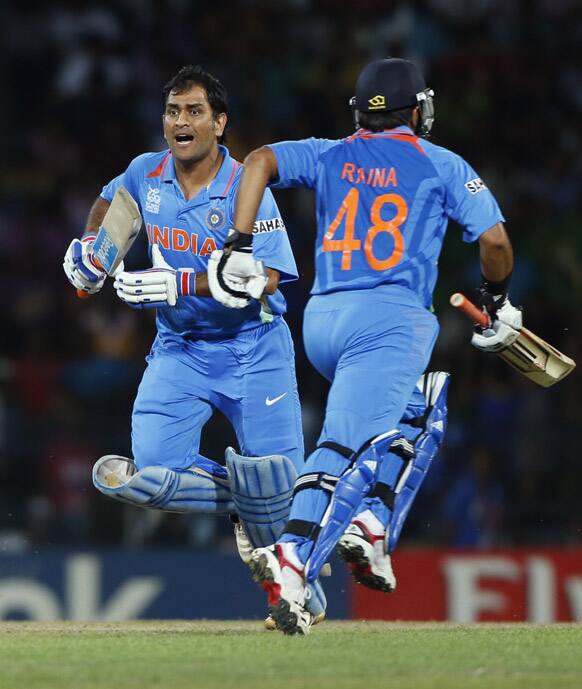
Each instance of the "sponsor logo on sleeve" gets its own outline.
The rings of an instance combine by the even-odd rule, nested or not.
[[[487,189],[487,187],[481,178],[476,178],[469,181],[464,185],[467,190],[472,194],[476,194],[482,191]]]
[[[283,220],[279,217],[276,218],[266,219],[256,221],[253,228],[253,234],[261,234],[276,231],[287,231]]]
[[[161,201],[159,188],[151,187],[148,183],[148,188],[145,206],[145,210],[151,213],[158,214],[160,207],[160,201]]]

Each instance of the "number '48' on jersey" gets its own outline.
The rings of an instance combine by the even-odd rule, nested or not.
[[[426,306],[430,306],[437,275],[437,263],[450,217],[464,227],[464,241],[475,241],[482,233],[504,218],[492,194],[470,166],[458,155],[418,138],[406,126],[395,129],[374,133],[362,129],[344,140],[310,139],[271,145],[278,162],[279,179],[273,187],[305,186],[315,190],[317,219],[316,272],[313,294],[368,288],[383,284],[396,284],[414,291]]]

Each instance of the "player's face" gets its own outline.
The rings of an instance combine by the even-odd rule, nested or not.
[[[163,117],[163,124],[164,136],[171,150],[174,159],[188,165],[198,163],[213,153],[217,144],[217,138],[222,135],[226,122],[226,114],[222,113],[214,117],[204,88],[194,84],[189,90],[178,94],[171,92],[168,96]]]

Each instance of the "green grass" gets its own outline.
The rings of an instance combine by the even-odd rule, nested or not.
[[[582,625],[468,625],[356,622],[326,622],[306,637],[286,637],[278,632],[263,631],[259,622],[199,622],[41,623],[0,622],[0,689],[235,689],[344,689],[348,688],[367,689],[542,689],[582,688]]]

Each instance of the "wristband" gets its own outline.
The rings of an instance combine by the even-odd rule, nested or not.
[[[252,234],[243,233],[234,228],[231,228],[224,244],[224,248],[231,247],[236,250],[251,248],[253,238]]]
[[[495,282],[489,280],[481,273],[482,283],[481,288],[488,293],[492,295],[505,295],[507,294],[510,281],[512,273],[510,272],[503,280]]]
[[[181,296],[187,297],[196,295],[196,273],[192,270],[178,270],[176,274],[178,291]]]

